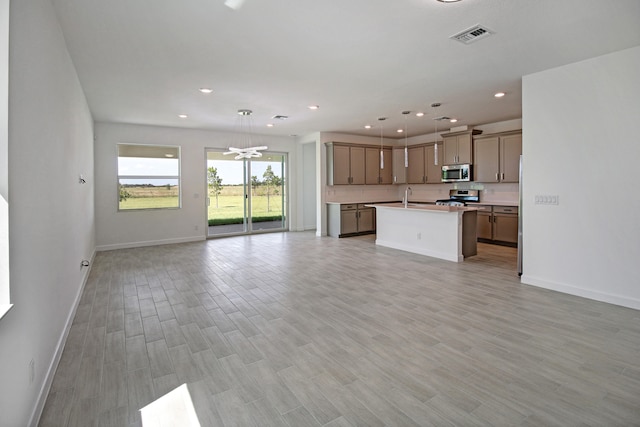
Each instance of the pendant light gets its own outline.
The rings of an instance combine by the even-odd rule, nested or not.
[[[434,165],[438,167],[438,143],[437,145],[438,139],[438,122],[441,118],[435,117],[435,113],[434,112],[435,128],[435,133],[434,154]],[[442,103],[433,103],[432,102],[431,107],[435,109],[442,105],[440,104]]]
[[[262,157],[262,153],[259,151],[268,149],[268,146],[261,146],[251,147],[251,136],[252,132],[251,119],[252,110],[246,109],[241,109],[237,111],[240,116],[240,142],[239,147],[234,147],[232,146],[228,147],[228,151],[223,153],[224,155],[235,154],[235,158],[236,160],[253,158]]]
[[[408,116],[410,113],[410,111],[403,111],[402,113],[405,117],[405,127],[404,131],[405,135],[404,159],[404,167],[407,168],[408,166],[408,137],[407,120]]]
[[[387,117],[381,117],[377,119],[380,121],[380,169],[384,169],[384,161],[383,142],[383,127],[382,122],[387,119],[385,118]]]

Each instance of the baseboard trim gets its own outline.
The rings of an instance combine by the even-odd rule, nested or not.
[[[546,280],[541,278],[523,274],[521,278],[521,282],[522,284],[534,286],[567,294],[585,298],[597,301],[616,305],[634,309],[640,310],[640,300],[623,296],[580,288],[570,285]]]
[[[61,359],[68,336],[87,282],[90,275],[91,270],[96,253],[96,248],[91,255],[89,265],[85,272],[81,285],[76,295],[69,314],[66,321],[65,326],[56,346],[56,350],[49,366],[39,393],[29,421],[29,426],[36,427],[40,421],[48,395],[50,391],[57,368]]]
[[[105,251],[121,249],[126,249],[139,247],[154,246],[172,244],[184,243],[188,243],[207,240],[205,236],[200,236],[194,237],[181,238],[146,241],[134,242],[118,244],[104,245],[99,245],[96,249],[98,252]]]

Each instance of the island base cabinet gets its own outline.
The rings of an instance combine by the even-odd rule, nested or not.
[[[400,204],[396,204],[400,206],[376,205],[376,245],[377,245],[456,262],[462,262],[466,258],[476,255],[477,251],[476,230],[476,210],[459,210],[420,208],[405,208]]]

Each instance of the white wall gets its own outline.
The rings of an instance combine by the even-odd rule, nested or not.
[[[51,380],[61,345],[88,272],[88,268],[80,268],[81,259],[91,259],[94,252],[93,134],[92,119],[55,15],[49,0],[11,1],[10,20],[9,98],[9,211],[11,298],[14,306],[0,322],[0,424],[8,426],[24,426],[37,419],[49,386],[47,379]],[[29,363],[33,358],[35,370],[33,383],[29,382]],[[79,172],[86,176],[88,183],[80,186],[78,178]]]
[[[590,298],[640,309],[640,282],[637,265],[640,259],[640,225],[638,219],[640,198],[636,196],[640,155],[640,147],[637,124],[640,113],[640,46],[630,49],[530,75],[523,77],[523,183],[524,257],[522,282]],[[534,195],[559,195],[559,206],[534,205]]]
[[[302,150],[301,168],[303,172],[302,177],[302,182],[301,186],[302,192],[301,198],[302,204],[302,220],[303,230],[315,230],[317,217],[316,208],[316,155],[315,144],[311,143],[306,143],[301,146]]]
[[[215,148],[224,149],[239,138],[235,135],[220,132],[175,128],[121,124],[97,123],[95,147],[96,183],[96,238],[99,251],[127,247],[201,240],[206,238],[206,163],[205,148]],[[118,212],[117,167],[117,143],[132,143],[166,145],[177,145],[181,147],[181,174],[182,208],[151,211],[138,211]],[[267,145],[270,151],[288,153],[289,172],[287,176],[297,176],[298,146],[291,138],[260,136],[260,145]],[[290,230],[298,229],[298,202],[296,180],[289,179],[290,204],[289,211]]]
[[[9,198],[8,187],[8,71],[9,49],[9,0],[0,0],[0,124],[0,319],[10,306],[9,277],[9,211],[8,202]]]

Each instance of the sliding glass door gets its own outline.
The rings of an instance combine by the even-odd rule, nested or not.
[[[287,229],[286,215],[287,211],[286,176],[286,154],[264,152],[262,157],[256,158],[235,160],[233,155],[224,155],[223,151],[207,150],[207,178],[208,200],[207,206],[208,236],[215,237],[224,235],[245,234],[258,232],[283,231]]]

